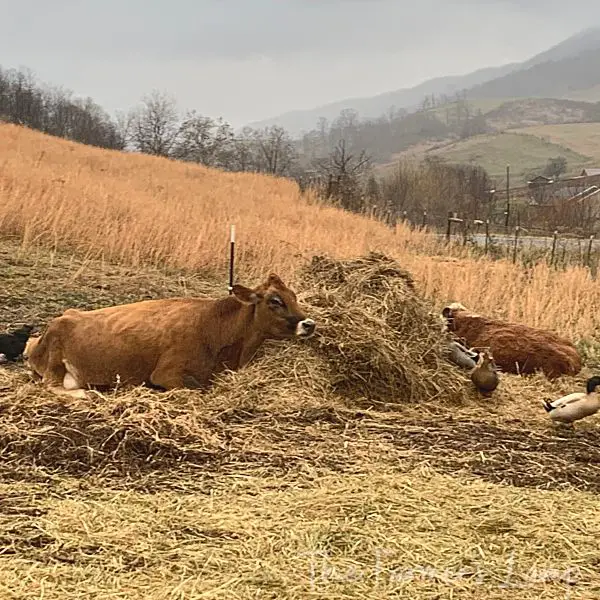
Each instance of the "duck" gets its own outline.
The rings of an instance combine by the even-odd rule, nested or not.
[[[576,421],[592,415],[600,410],[600,397],[596,391],[596,387],[600,385],[600,376],[591,376],[586,383],[586,392],[577,392],[569,394],[551,402],[547,400],[543,400],[543,406],[553,421],[564,424],[571,424]]]
[[[493,358],[492,354],[488,350],[483,350],[478,357],[476,366],[470,373],[470,378],[479,391],[489,393],[494,391],[497,387],[499,383],[499,378]]]
[[[479,353],[475,351],[470,350],[457,341],[451,341],[449,344],[449,360],[458,366],[465,369],[471,369],[475,368]]]

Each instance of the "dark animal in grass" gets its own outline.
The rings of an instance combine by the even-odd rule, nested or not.
[[[34,328],[32,325],[24,325],[10,333],[6,333],[0,334],[0,363],[14,362],[23,352],[30,335]]]

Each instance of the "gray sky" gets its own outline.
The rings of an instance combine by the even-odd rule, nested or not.
[[[155,88],[174,95],[180,108],[194,108],[206,115],[225,118],[236,127],[255,120],[271,117],[289,110],[307,108],[348,97],[367,96],[414,85],[432,77],[466,73],[476,69],[525,59],[585,27],[600,25],[600,3],[596,0],[570,0],[567,11],[563,0],[323,0],[18,0],[0,0],[2,31],[0,38],[0,65],[5,68],[27,66],[44,81],[60,85],[81,95],[89,95],[110,112],[134,106],[143,94]]]

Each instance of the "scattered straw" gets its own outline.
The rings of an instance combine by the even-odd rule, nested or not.
[[[596,416],[579,425],[575,433],[560,433],[548,420],[538,401],[580,388],[587,373],[550,384],[542,377],[505,376],[492,398],[478,399],[464,374],[443,359],[437,318],[414,290],[410,277],[399,265],[379,254],[350,261],[317,258],[299,274],[299,297],[319,323],[319,335],[307,343],[270,343],[247,369],[222,375],[208,394],[191,390],[161,393],[142,388],[123,390],[82,400],[59,398],[31,381],[20,366],[0,369],[0,597],[10,599],[189,600],[201,598],[338,599],[400,597],[422,599],[501,600],[588,600],[600,596],[597,494],[600,490],[600,439]],[[59,284],[58,273],[16,266],[5,269],[5,301],[11,320],[39,314],[41,321],[76,300],[80,307],[133,298],[142,285],[153,296],[208,291],[204,283],[167,277],[155,288],[157,277],[140,272],[135,282],[110,268],[97,275],[87,266],[75,282]]]

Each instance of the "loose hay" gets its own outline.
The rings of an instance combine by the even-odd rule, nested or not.
[[[465,399],[467,377],[446,360],[446,339],[441,330],[440,320],[429,303],[419,296],[411,275],[390,257],[376,253],[353,260],[337,261],[324,257],[315,257],[303,274],[307,292],[304,301],[310,306],[321,326],[321,332],[314,344],[320,357],[328,362],[335,376],[331,383],[334,391],[349,397],[363,396],[383,402],[410,402],[434,399],[453,401]]]
[[[19,367],[0,369],[0,546],[0,596],[10,598],[201,598],[378,598],[385,597],[486,599],[593,598],[600,592],[597,581],[599,524],[596,495],[600,489],[600,443],[594,418],[575,435],[560,437],[534,405],[543,396],[569,391],[574,380],[550,384],[541,376],[526,379],[507,376],[492,401],[450,404],[461,397],[449,387],[436,395],[417,395],[426,386],[410,379],[421,373],[444,386],[448,375],[464,379],[464,395],[472,388],[462,373],[441,359],[438,322],[432,315],[424,335],[416,332],[413,316],[429,312],[415,309],[415,290],[397,267],[379,259],[339,263],[318,258],[303,272],[299,295],[320,322],[320,335],[308,343],[272,343],[243,371],[222,375],[210,392],[184,391],[160,393],[141,388],[117,391],[85,401],[60,398],[33,384]],[[347,333],[349,323],[370,330],[371,345]],[[396,328],[405,347],[391,351]],[[378,411],[380,400],[403,410]],[[410,363],[401,372],[394,369],[399,356]],[[339,379],[340,370],[351,379],[347,386]],[[431,343],[431,353],[418,354]]]
[[[428,303],[420,297],[410,274],[389,257],[376,253],[352,260],[340,261],[318,255],[298,274],[299,297],[308,314],[317,321],[317,334],[309,342],[266,344],[255,361],[242,371],[219,380],[216,393],[236,396],[247,402],[252,394],[267,395],[273,399],[291,394],[307,400],[311,397],[318,401],[331,394],[340,396],[353,402],[365,401],[376,404],[421,402],[434,400],[453,403],[463,401],[473,393],[471,383],[465,375],[445,358],[446,339],[442,332],[439,318]]]

